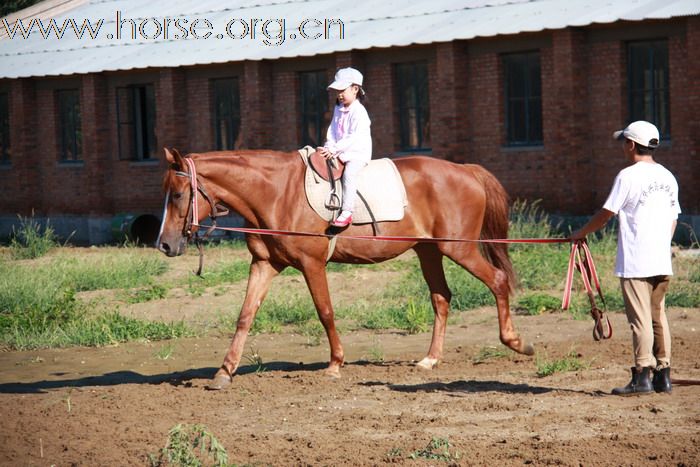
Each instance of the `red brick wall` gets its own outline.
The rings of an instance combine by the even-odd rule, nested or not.
[[[214,149],[211,78],[235,76],[239,78],[241,104],[241,147],[291,150],[299,146],[299,71],[325,69],[330,80],[337,68],[353,66],[363,71],[368,98],[366,105],[371,117],[375,158],[395,154],[398,147],[398,120],[393,65],[401,61],[427,60],[429,69],[432,155],[460,162],[480,163],[496,174],[513,198],[540,199],[547,210],[557,213],[590,214],[603,203],[615,175],[625,164],[618,144],[610,135],[626,121],[626,40],[633,40],[638,29],[618,24],[410,47],[347,52],[317,57],[168,69],[106,73],[67,78],[4,80],[0,88],[10,90],[12,166],[0,168],[0,179],[5,195],[0,200],[0,215],[29,214],[33,208],[40,215],[111,215],[117,212],[160,213],[162,200],[161,183],[164,164],[161,160],[138,162],[118,159],[115,90],[118,85],[153,82],[156,93],[156,131],[158,148],[175,147],[186,153]],[[700,157],[700,53],[700,17],[673,21],[674,32],[669,35],[671,142],[658,149],[657,159],[675,173],[681,186],[681,204],[685,213],[700,214]],[[532,148],[505,148],[505,134],[501,53],[529,49],[530,42],[540,51],[542,70],[544,146]],[[80,164],[59,164],[55,90],[67,87],[80,88],[84,161]]]

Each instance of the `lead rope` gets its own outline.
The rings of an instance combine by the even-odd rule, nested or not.
[[[562,310],[568,310],[571,300],[571,291],[573,283],[574,267],[580,271],[582,279],[591,307],[590,313],[594,321],[593,337],[596,341],[608,339],[613,335],[612,326],[609,319],[601,309],[596,305],[595,294],[591,283],[595,284],[597,292],[605,309],[606,305],[593,259],[585,239],[572,242],[567,272],[564,295],[562,303]]]

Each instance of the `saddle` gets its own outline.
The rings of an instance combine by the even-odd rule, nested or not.
[[[361,172],[357,182],[358,199],[355,204],[353,212],[353,224],[373,224],[377,232],[376,222],[399,221],[404,217],[405,208],[408,204],[405,188],[397,168],[390,158],[372,159]],[[316,148],[305,146],[297,151],[305,166],[304,185],[307,200],[311,208],[322,218],[327,221],[334,219],[340,209],[342,188],[340,179],[344,165],[338,160],[327,161],[318,154],[314,154]],[[334,182],[329,180],[328,162],[336,162],[331,171]]]
[[[341,178],[344,170],[345,164],[337,158],[326,160],[319,152],[314,152],[309,155],[309,164],[316,174],[320,176],[324,180],[332,183]]]

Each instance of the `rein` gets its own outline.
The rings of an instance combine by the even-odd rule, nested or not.
[[[591,281],[595,284],[599,296],[604,307],[605,303],[597,272],[586,239],[573,241],[569,238],[535,238],[513,239],[471,239],[398,236],[372,235],[342,235],[342,239],[359,240],[401,242],[430,243],[444,242],[518,244],[526,243],[543,244],[572,242],[567,272],[565,290],[561,309],[566,310],[570,305],[573,282],[574,268],[579,269],[591,306],[591,315],[595,322],[593,332],[594,340],[609,339],[613,333],[609,318],[604,315],[604,311],[597,307]],[[216,225],[216,219],[229,213],[228,209],[220,208],[211,196],[207,193],[197,175],[194,160],[184,157],[190,172],[175,171],[175,175],[190,178],[191,202],[188,210],[187,221],[183,230],[189,240],[194,236],[199,252],[199,267],[195,274],[201,276],[203,264],[203,255],[202,240],[206,238],[215,230],[221,230],[249,234],[280,236],[321,237],[333,240],[339,236],[334,234],[242,227],[220,227]],[[210,203],[212,224],[206,225],[199,224],[198,192]],[[196,235],[200,227],[207,229],[203,236]],[[169,189],[166,195],[166,209],[170,193]],[[166,213],[164,208],[163,220]]]

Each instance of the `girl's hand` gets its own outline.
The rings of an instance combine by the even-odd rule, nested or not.
[[[334,158],[334,155],[330,152],[328,148],[322,147],[318,147],[317,150],[317,152],[319,152],[321,156],[328,160]]]

